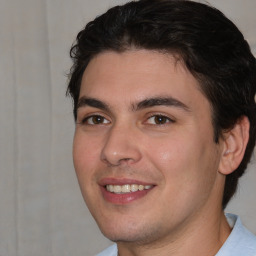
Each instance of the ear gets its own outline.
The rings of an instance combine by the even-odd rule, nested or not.
[[[243,158],[249,138],[249,133],[250,123],[247,117],[246,116],[242,116],[237,122],[233,128],[227,132],[226,131],[223,135],[223,149],[219,167],[219,172],[225,175],[227,175],[231,173],[235,170],[237,169]]]

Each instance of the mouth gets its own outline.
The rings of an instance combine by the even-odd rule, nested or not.
[[[105,200],[110,203],[117,205],[122,205],[126,204],[131,203],[138,200],[139,199],[146,197],[147,194],[154,189],[155,185],[141,182],[140,181],[124,179],[116,179],[109,178],[101,180],[100,185],[101,190],[104,200]]]
[[[148,190],[152,188],[153,186],[153,185],[129,184],[121,185],[117,185],[109,184],[111,185],[106,185],[105,187],[107,191],[116,194],[124,194],[131,193],[139,191]]]

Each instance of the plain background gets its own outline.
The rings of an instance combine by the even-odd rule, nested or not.
[[[69,49],[76,35],[87,22],[104,11],[109,7],[127,1],[107,0],[0,0],[0,115],[0,206],[0,256],[83,256],[93,255],[111,243],[100,234],[84,203],[77,182],[72,162],[72,140],[74,129],[71,100],[65,97],[67,81],[66,75],[70,69]],[[238,25],[251,45],[253,51],[256,52],[256,33],[255,29],[256,19],[256,0],[211,0],[211,4],[219,8]],[[242,178],[237,196],[231,203],[227,210],[241,215],[244,222],[252,231],[256,233],[256,206],[255,202],[256,190],[256,163],[254,155],[253,164],[249,167],[247,175]]]

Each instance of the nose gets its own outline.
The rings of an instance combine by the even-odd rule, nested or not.
[[[112,127],[106,136],[106,140],[103,148],[101,154],[101,160],[109,165],[114,166],[133,164],[137,162],[141,159],[141,153],[138,140],[131,128],[125,127]]]

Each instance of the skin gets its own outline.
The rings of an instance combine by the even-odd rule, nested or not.
[[[234,142],[234,136],[227,136],[217,144],[213,141],[213,132],[210,103],[199,89],[199,83],[184,66],[171,55],[147,50],[131,50],[123,53],[105,52],[98,55],[91,60],[84,73],[81,85],[80,98],[73,150],[74,164],[82,194],[89,209],[104,235],[118,243],[119,255],[205,255],[215,255],[231,232],[221,208],[221,202],[225,179],[224,169],[228,172],[230,166],[225,153],[229,141]],[[124,183],[135,179],[138,183],[154,185],[145,195],[127,202],[114,203],[105,199],[102,185],[107,179]],[[165,104],[139,107],[141,102],[154,98],[170,98],[175,99],[170,105]],[[88,98],[97,99],[97,104],[91,102]]]

